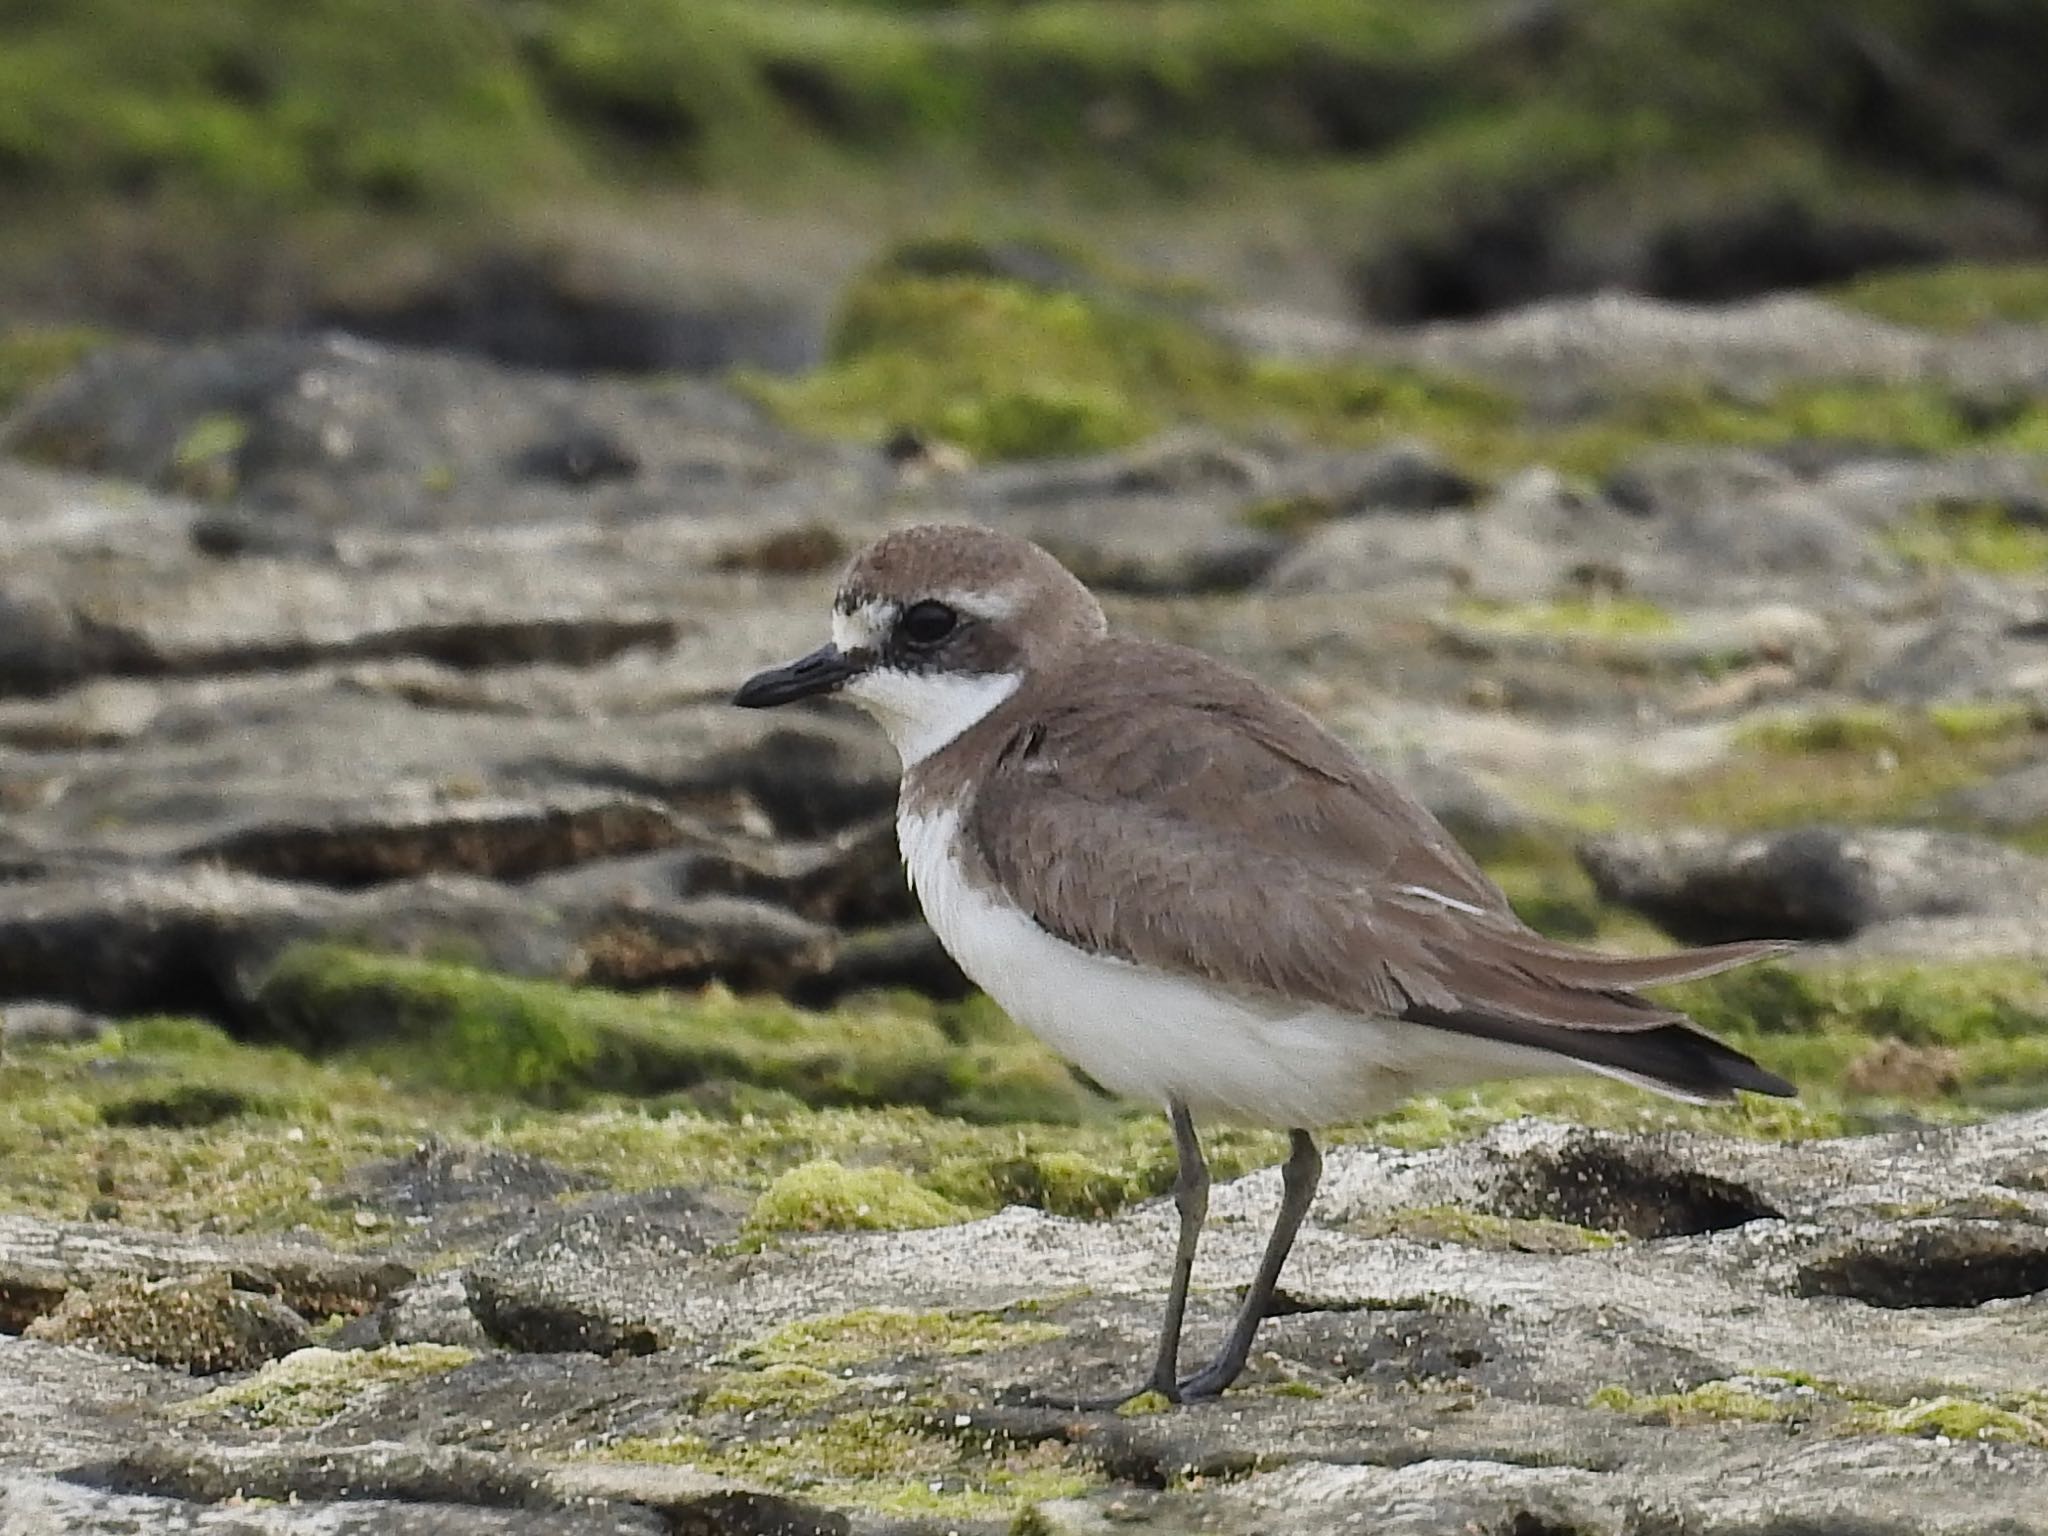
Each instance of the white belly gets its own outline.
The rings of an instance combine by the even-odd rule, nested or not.
[[[1307,1128],[1370,1117],[1411,1096],[1498,1077],[1560,1069],[1560,1064],[1537,1053],[1396,1021],[1241,998],[1202,982],[1084,951],[1048,933],[1017,908],[995,900],[965,879],[953,852],[957,811],[928,816],[899,815],[898,837],[913,887],[932,927],[966,974],[1018,1022],[1111,1091],[1161,1104],[1178,1098],[1196,1112],[1265,1126]]]

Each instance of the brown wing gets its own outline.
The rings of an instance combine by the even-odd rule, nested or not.
[[[999,722],[1007,733],[975,798],[967,826],[992,877],[1043,927],[1081,948],[1204,979],[1239,994],[1283,998],[1537,1047],[1709,1098],[1737,1087],[1784,1093],[1790,1088],[1633,989],[1712,973],[1780,949],[1772,944],[1729,945],[1644,958],[1607,957],[1547,940],[1520,923],[1502,894],[1424,808],[1302,713],[1205,657],[1176,648],[1120,642],[1112,662],[1033,692],[1048,704]],[[1130,677],[1152,681],[1134,698]]]
[[[1060,702],[1037,713],[1038,769],[1080,768],[1094,798],[1118,807],[1140,802],[1167,818],[1203,827],[1286,860],[1309,860],[1342,866],[1392,884],[1415,884],[1489,911],[1511,913],[1506,897],[1430,812],[1390,776],[1362,760],[1312,717],[1206,655],[1179,647],[1116,639],[1089,649],[1090,666],[1067,672],[1038,693]]]

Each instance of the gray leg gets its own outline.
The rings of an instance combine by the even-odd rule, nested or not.
[[[1206,1218],[1210,1178],[1189,1110],[1176,1100],[1168,1105],[1177,1156],[1177,1174],[1173,1192],[1180,1223],[1157,1357],[1146,1389],[1162,1393],[1170,1400],[1179,1401],[1178,1356],[1193,1263],[1200,1231]]]
[[[1234,1382],[1246,1364],[1254,1337],[1270,1306],[1282,1268],[1314,1197],[1323,1164],[1317,1149],[1307,1130],[1290,1131],[1290,1153],[1283,1167],[1283,1196],[1276,1222],[1255,1277],[1223,1347],[1211,1363],[1179,1385],[1178,1398],[1193,1399],[1217,1396]],[[1186,1272],[1184,1268],[1176,1275],[1184,1291]],[[1177,1314],[1169,1313],[1170,1321],[1178,1324]],[[1191,1257],[1192,1241],[1186,1244]]]

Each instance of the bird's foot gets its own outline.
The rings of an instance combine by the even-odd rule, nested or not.
[[[1019,1406],[1051,1410],[1067,1413],[1093,1413],[1116,1412],[1132,1416],[1161,1411],[1182,1401],[1179,1384],[1170,1383],[1163,1388],[1156,1382],[1148,1382],[1135,1388],[1103,1396],[1087,1396],[1057,1391],[1047,1392],[1024,1390],[1011,1399]]]
[[[1162,1411],[1171,1407],[1215,1399],[1233,1384],[1243,1369],[1243,1362],[1220,1358],[1186,1378],[1163,1384],[1155,1379],[1127,1392],[1095,1397],[1083,1397],[1073,1394],[1027,1391],[1014,1399],[1018,1405],[1074,1413],[1115,1412],[1131,1418]]]
[[[1244,1361],[1220,1357],[1200,1370],[1180,1381],[1177,1386],[1177,1400],[1184,1403],[1208,1400],[1220,1397],[1237,1379],[1244,1367]]]

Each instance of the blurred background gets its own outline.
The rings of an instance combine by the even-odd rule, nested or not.
[[[1397,323],[1471,316],[1544,297],[1609,288],[1707,302],[1838,284],[1901,267],[2024,259],[2042,253],[2048,162],[2038,65],[2048,50],[2048,16],[2027,0],[1753,4],[1346,0],[986,0],[825,0],[748,4],[718,0],[336,0],[304,6],[216,0],[169,8],[136,0],[10,0],[0,20],[0,184],[6,199],[0,316],[171,335],[326,324],[548,367],[621,370],[803,367],[819,360],[844,282],[897,238],[935,232],[1071,241],[1170,281],[1343,320]],[[2010,273],[1978,300],[1994,314],[2024,278]]]
[[[1003,1529],[1020,1506],[1071,1494],[1144,1500],[1052,1427],[1003,1440],[938,1431],[903,1405],[1108,1382],[1154,1326],[1134,1231],[1009,1217],[1103,1281],[998,1323],[944,1312],[1015,1288],[1017,1264],[961,1245],[877,1270],[781,1245],[790,1231],[948,1226],[1010,1206],[1098,1219],[1168,1188],[1173,1157],[1155,1111],[1111,1102],[972,995],[922,923],[897,866],[894,755],[844,710],[734,711],[736,682],[819,643],[837,568],[887,526],[965,517],[1039,538],[1103,593],[1117,625],[1199,646],[1259,675],[1405,778],[1545,932],[1613,948],[1772,935],[1808,941],[1795,958],[1684,989],[1680,1003],[1802,1086],[1801,1100],[1702,1110],[1593,1080],[1519,1082],[1418,1102],[1333,1139],[1445,1151],[1409,1182],[1351,1177],[1347,1252],[1401,1255],[1398,1279],[1275,1323],[1238,1425],[1275,1465],[1405,1434],[1446,1372],[1474,1454],[1543,1468],[1710,1465],[1665,1446],[1699,1405],[1660,1393],[1771,1361],[1800,1385],[1728,1399],[1771,1448],[1680,1497],[1681,1523],[1724,1482],[1871,1518],[1914,1496],[2000,1518],[2040,1500],[1992,1479],[1975,1439],[2048,1441],[2021,1308],[1951,1326],[1947,1310],[2048,1285],[2038,1109],[2048,1082],[2048,2],[2000,0],[0,0],[0,1324],[175,1367],[136,1375],[0,1337],[32,1395],[0,1406],[0,1472],[146,1441],[134,1487],[261,1492],[283,1523],[352,1476],[325,1434],[547,1459],[675,1463],[867,1512],[861,1530]],[[1818,1413],[1857,1432],[1953,1435],[1953,1482],[1785,1465],[1784,1418]],[[1200,1512],[1250,1465],[1232,1438],[1132,1453]],[[134,1403],[170,1403],[317,1338],[353,1352],[194,1406],[166,1451]],[[1752,1306],[1718,1236],[1781,1210],[1783,1292]],[[295,1292],[136,1290],[174,1255],[233,1273],[313,1275]],[[1808,1138],[1988,1122],[1915,1157],[1801,1150]],[[1498,1125],[1525,1115],[1735,1139],[1672,1144]],[[882,1328],[810,1315],[903,1289],[926,1314]],[[1278,1136],[1217,1127],[1218,1177],[1277,1160]],[[190,1469],[255,1426],[276,1460]],[[745,1290],[757,1308],[707,1325],[696,1298]],[[1517,1506],[1473,1514],[1471,1529],[1553,1528]],[[1895,1310],[1842,1325],[1841,1295]],[[1273,1414],[1325,1412],[1302,1443]]]

